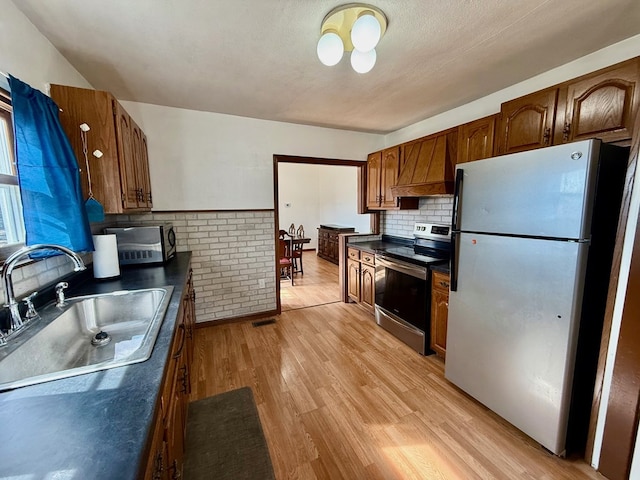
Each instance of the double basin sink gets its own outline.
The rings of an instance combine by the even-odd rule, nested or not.
[[[62,308],[51,303],[40,310],[39,315],[26,330],[0,349],[0,391],[26,386],[145,361],[150,357],[171,297],[173,286],[155,288],[117,291],[110,293],[68,298]]]

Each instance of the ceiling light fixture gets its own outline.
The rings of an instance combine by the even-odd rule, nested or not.
[[[345,51],[352,52],[350,61],[354,70],[359,73],[367,73],[372,69],[376,62],[377,57],[375,48],[386,31],[388,21],[386,15],[378,8],[367,4],[351,3],[336,8],[329,12],[322,22],[321,29],[321,36],[317,45],[317,56],[325,66],[333,66],[340,62]]]

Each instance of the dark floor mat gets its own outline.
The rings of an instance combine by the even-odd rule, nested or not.
[[[189,403],[184,474],[184,480],[232,480],[250,479],[255,480],[271,480],[275,479],[272,465],[253,395],[249,386]]]

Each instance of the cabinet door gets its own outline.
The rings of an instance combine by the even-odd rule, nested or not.
[[[638,67],[639,61],[635,59],[607,71],[589,76],[568,84],[567,91],[565,120],[563,131],[562,142],[569,142],[592,138],[599,138],[606,142],[612,142],[631,139],[633,129],[633,124],[638,106],[638,94],[637,90],[639,77]]]
[[[361,268],[360,300],[362,305],[372,312],[374,311],[375,304],[374,300],[375,292],[375,267],[362,263]]]
[[[449,284],[449,276],[434,271],[433,278],[431,312],[431,324],[430,347],[440,356],[444,358],[446,353],[447,324],[448,316]]]
[[[380,190],[381,198],[380,206],[383,208],[393,208],[397,206],[396,197],[393,196],[391,189],[392,186],[396,185],[398,179],[400,156],[400,146],[386,149],[382,151],[381,182]]]
[[[558,90],[554,88],[534,93],[502,104],[498,144],[498,151],[501,155],[550,146],[554,127]]]
[[[348,294],[349,298],[356,302],[360,302],[360,262],[354,260],[348,259],[347,262],[347,274]]]
[[[143,172],[142,177],[142,187],[145,194],[145,207],[149,209],[153,207],[151,186],[149,168],[148,146],[147,139],[146,135],[142,131],[142,147],[140,161],[141,159],[141,167]]]
[[[114,101],[114,110],[116,117],[116,135],[118,150],[120,173],[120,177],[122,188],[122,195],[123,208],[128,209],[137,209],[138,205],[139,193],[137,185],[136,166],[136,159],[131,119],[125,110],[118,103]]]
[[[381,176],[382,156],[382,152],[375,152],[368,155],[367,166],[367,207],[374,209],[379,208],[381,199],[380,188]]]
[[[458,151],[457,164],[493,157],[494,152],[494,145],[496,121],[499,115],[495,114],[460,126],[458,132]]]
[[[166,443],[164,440],[164,424],[161,412],[156,420],[148,461],[144,476],[144,480],[153,480],[164,479],[167,467],[167,462]]]

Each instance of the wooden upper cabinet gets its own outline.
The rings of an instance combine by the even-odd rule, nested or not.
[[[380,182],[382,159],[382,152],[375,152],[368,155],[367,166],[367,207],[371,209],[377,209],[380,205]]]
[[[418,208],[418,198],[399,198],[393,195],[392,189],[395,185],[398,179],[400,164],[400,146],[394,146],[381,151],[372,153],[368,155],[367,169],[367,208],[371,210],[383,210],[414,209]]]
[[[124,209],[138,209],[136,165],[136,150],[137,146],[133,134],[132,125],[132,121],[128,114],[118,103],[114,101],[114,109],[116,117],[116,127],[118,151],[120,162],[120,175],[123,195],[122,200]]]
[[[80,124],[85,123],[91,128],[87,133],[88,159],[91,176],[92,190],[95,198],[101,203],[108,214],[143,212],[150,210],[152,205],[149,175],[147,141],[144,134],[114,97],[108,92],[57,85],[51,85],[51,97],[62,110],[60,114],[60,121],[70,141],[78,162],[84,196],[88,197],[88,177],[80,134]],[[92,151],[99,150],[104,154],[101,158],[94,157]]]
[[[501,111],[501,118],[498,141],[498,154],[506,154],[535,149],[552,145],[558,94],[558,88],[553,88],[531,94],[502,104]]]
[[[566,101],[564,123],[557,126],[557,130],[562,128],[561,134],[556,136],[556,143],[563,143],[593,138],[598,138],[606,142],[613,142],[631,139],[633,128],[633,124],[639,101],[638,87],[640,62],[636,59],[587,75],[567,84],[560,92],[566,91]]]
[[[382,155],[381,182],[380,190],[382,197],[380,202],[381,208],[396,208],[396,197],[394,197],[391,191],[391,187],[395,185],[398,179],[400,163],[400,146],[384,149]]]
[[[490,116],[467,123],[458,127],[458,141],[457,164],[488,158],[494,156],[494,145],[496,126],[499,114],[495,114]]]

